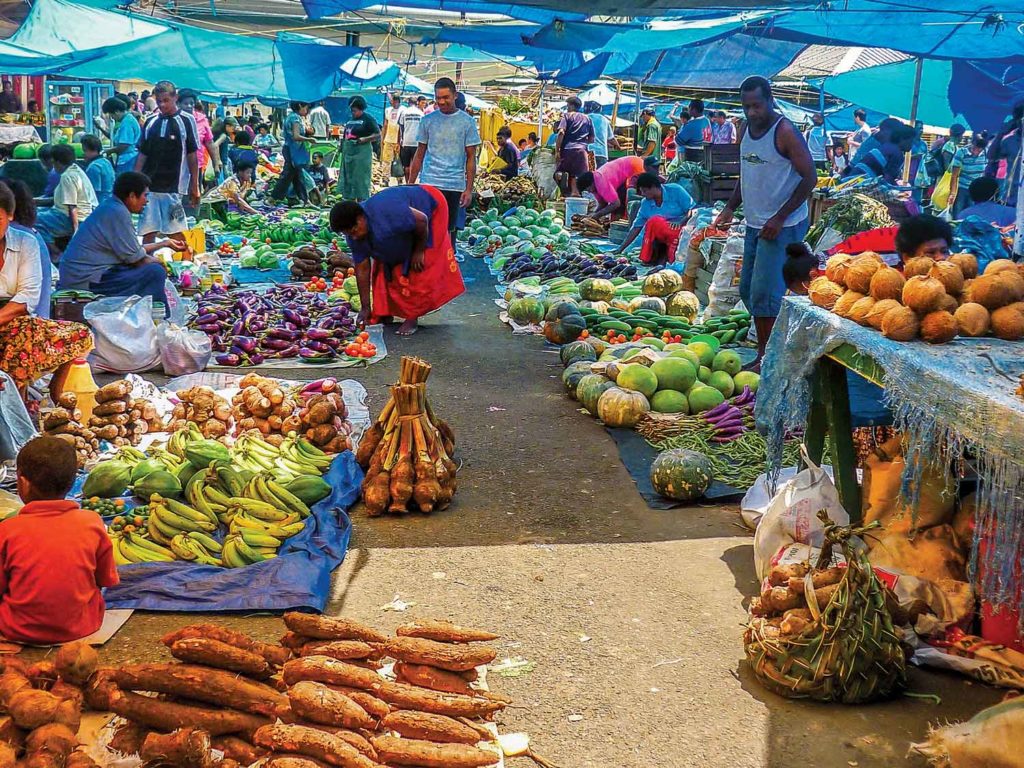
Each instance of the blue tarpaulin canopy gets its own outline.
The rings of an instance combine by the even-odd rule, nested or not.
[[[302,4],[308,16],[314,20],[338,15],[342,13],[361,10],[372,7],[382,7],[389,11],[397,12],[403,9],[446,11],[456,13],[478,13],[503,15],[525,21],[540,23],[546,23],[555,19],[583,19],[586,15],[571,11],[546,9],[489,0],[397,0],[393,2],[381,2],[381,0],[302,0]]]
[[[584,63],[584,54],[579,50],[568,51],[529,47],[523,39],[540,29],[534,25],[489,25],[467,27],[443,26],[423,37],[420,41],[425,44],[448,43],[467,47],[506,61],[533,67],[542,78],[553,73],[576,68]]]
[[[983,3],[969,3],[962,0],[930,0],[926,3],[903,0],[844,0],[840,2],[824,2],[818,8],[794,11],[778,16],[767,24],[772,36],[810,43],[890,48],[916,56],[941,59],[1002,60],[1024,57],[1024,5],[1018,2],[994,6]]]

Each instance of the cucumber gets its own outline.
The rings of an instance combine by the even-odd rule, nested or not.
[[[580,306],[578,308],[579,314],[586,317],[599,314],[596,310],[590,307]]]
[[[749,326],[738,331],[734,338],[734,341],[739,342],[745,341],[749,331]]]
[[[736,330],[728,330],[722,335],[721,340],[723,345],[732,342],[736,335]]]
[[[743,318],[749,319],[751,316],[748,311],[734,308],[727,313],[734,319]]]
[[[605,320],[598,325],[599,329],[605,333],[609,330],[613,330],[624,333],[632,332],[633,328],[631,326],[624,322],[616,320]]]

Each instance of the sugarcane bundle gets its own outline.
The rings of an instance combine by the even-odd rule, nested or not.
[[[428,513],[434,510],[447,508],[456,490],[456,465],[451,458],[454,442],[449,426],[434,416],[427,399],[425,382],[430,372],[430,365],[415,358],[403,358],[400,382],[391,388],[392,396],[375,423],[362,438],[356,460],[367,469],[362,486],[363,499],[369,514],[375,516],[387,512],[399,514],[415,510]]]
[[[886,588],[875,575],[867,559],[866,549],[857,538],[869,529],[834,525],[823,510],[818,515],[825,525],[825,541],[816,568],[801,564],[777,567],[770,575],[764,592],[751,603],[751,618],[744,636],[746,656],[758,680],[769,689],[783,696],[849,703],[860,703],[892,696],[906,685],[905,655],[891,615]],[[839,544],[847,563],[845,568],[832,566],[832,547]]]

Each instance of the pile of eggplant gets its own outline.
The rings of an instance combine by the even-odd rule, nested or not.
[[[509,259],[502,268],[503,282],[508,283],[521,278],[533,276],[553,277],[557,276],[568,277],[577,281],[589,278],[599,278],[608,279],[619,277],[630,280],[637,276],[637,266],[630,263],[626,257],[619,257],[609,254],[601,254],[567,253],[560,257],[552,253],[539,260],[534,260],[526,254],[518,254]]]
[[[345,301],[327,303],[323,296],[292,285],[276,286],[262,293],[254,290],[229,292],[223,285],[214,285],[210,290],[197,296],[195,316],[190,320],[189,326],[205,333],[210,337],[217,365],[234,367],[258,365],[268,359],[297,358],[314,364],[333,361],[349,339],[357,334],[356,314]]]

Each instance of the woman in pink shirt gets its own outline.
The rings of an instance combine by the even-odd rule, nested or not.
[[[212,158],[214,175],[219,174],[221,166],[220,155],[214,148],[214,138],[209,121],[198,100],[196,92],[190,89],[180,89],[178,99],[178,105],[181,111],[188,113],[194,118],[197,129],[198,150],[197,156],[201,182],[205,180],[205,170]]]
[[[646,157],[627,156],[610,161],[595,171],[582,174],[577,180],[577,186],[581,194],[589,190],[597,199],[599,208],[592,218],[610,216],[614,219],[625,217],[627,190],[632,180],[647,169],[648,163],[651,167],[651,172],[656,172],[659,160],[654,157]]]

